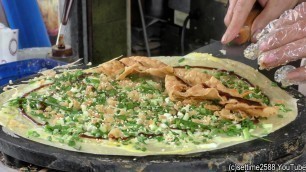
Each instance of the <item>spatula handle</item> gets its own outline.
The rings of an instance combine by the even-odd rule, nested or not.
[[[255,4],[252,10],[249,14],[243,26],[240,30],[238,35],[231,43],[239,45],[241,45],[251,40],[252,37],[251,32],[252,25],[255,19],[260,13],[262,10],[261,6],[259,4]]]
[[[62,24],[65,25],[69,22],[68,21],[70,13],[72,6],[74,0],[65,0],[62,18]]]

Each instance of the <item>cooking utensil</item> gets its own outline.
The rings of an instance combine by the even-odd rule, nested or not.
[[[65,62],[70,63],[74,62],[76,60],[73,56],[73,51],[71,46],[67,44],[65,44],[64,40],[64,36],[62,33],[59,37],[59,43],[53,46],[52,47],[52,59],[61,61]]]
[[[241,46],[235,45],[225,45],[223,44],[219,41],[211,41],[211,44],[209,44],[194,51],[194,52],[207,53],[211,54],[216,57],[225,58],[229,58],[233,60],[239,61],[248,65],[254,68],[257,68],[257,61],[251,60],[245,58],[243,53],[244,49],[248,46],[248,44],[240,45]]]
[[[73,0],[65,0],[64,9],[64,11],[62,17],[62,24],[65,25],[69,22],[68,21],[69,17],[73,2],[75,1]]]
[[[252,25],[257,16],[259,15],[262,10],[261,6],[257,3],[254,4],[253,8],[249,14],[243,26],[240,30],[238,35],[231,43],[238,45],[241,45],[250,41],[251,41],[252,36],[251,31]]]
[[[59,29],[58,37],[57,38],[56,45],[58,45],[60,36],[62,33],[62,29],[63,25],[66,26],[68,22],[70,13],[71,11],[72,5],[74,1],[75,0],[65,0],[63,11],[61,23]],[[65,27],[64,30],[63,34],[65,34]]]
[[[74,0],[65,0],[62,18],[56,43],[56,45],[52,46],[52,55],[53,59],[54,59],[67,62],[72,62],[74,61],[73,56],[72,58],[73,52],[72,47],[64,42],[65,31],[66,27],[64,27],[64,31],[62,33],[62,30],[63,26],[67,25],[70,13]]]

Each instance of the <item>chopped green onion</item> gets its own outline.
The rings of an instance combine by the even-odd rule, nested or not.
[[[178,60],[179,63],[183,62],[185,59],[186,58],[182,58]]]
[[[243,135],[245,139],[250,139],[251,135],[248,128],[244,128],[243,131]]]
[[[36,131],[34,131],[30,130],[29,132],[28,130],[28,135],[34,137],[40,137],[40,134]]]
[[[271,86],[276,87],[278,86],[277,83],[273,82],[272,81]]]

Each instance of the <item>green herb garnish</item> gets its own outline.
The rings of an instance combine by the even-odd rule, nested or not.
[[[28,130],[28,135],[34,137],[40,137],[40,134],[36,131],[30,130],[29,132]]]
[[[185,65],[185,69],[188,70],[192,68],[188,65]]]
[[[185,59],[186,58],[182,58],[177,61],[180,63],[182,63]]]
[[[288,108],[283,104],[275,104],[275,106],[278,106],[280,111],[285,112],[287,112],[292,111],[292,110]]]
[[[278,84],[274,82],[273,83],[272,81],[271,86],[276,87],[278,86]]]

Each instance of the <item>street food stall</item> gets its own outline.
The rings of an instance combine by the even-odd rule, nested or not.
[[[285,81],[285,75],[297,69],[303,71],[299,67],[303,62],[297,61],[269,70],[263,70],[266,64],[252,59],[262,55],[256,42],[251,44],[251,29],[253,23],[265,7],[259,3],[254,5],[235,39],[226,45],[222,36],[227,29],[223,21],[230,4],[227,0],[135,0],[121,1],[69,0],[61,1],[27,0],[22,2],[2,0],[0,6],[0,148],[2,158],[0,171],[38,171],[42,170],[51,171],[208,171],[305,170],[306,157],[305,153],[306,103],[303,81],[293,83]],[[33,13],[29,15],[22,15],[29,5]],[[302,5],[296,4],[298,9]]]

